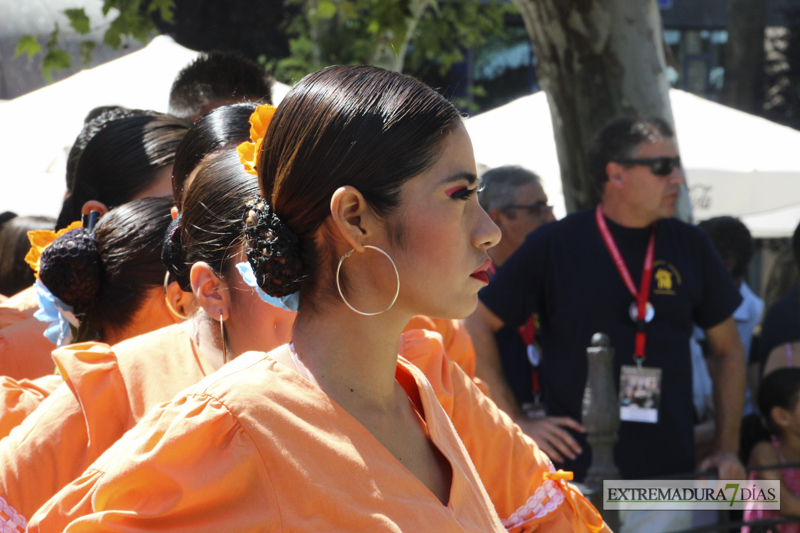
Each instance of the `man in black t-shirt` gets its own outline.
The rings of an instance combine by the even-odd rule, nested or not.
[[[623,479],[638,479],[690,472],[695,468],[691,363],[689,345],[694,323],[703,328],[716,359],[715,398],[718,408],[716,450],[700,468],[718,467],[721,479],[743,478],[744,471],[736,455],[744,394],[745,356],[732,313],[742,301],[717,253],[701,230],[672,218],[683,177],[672,130],[662,119],[622,119],[613,121],[598,134],[590,150],[590,165],[603,190],[603,200],[598,210],[578,212],[533,232],[479,294],[481,302],[473,315],[466,320],[477,354],[477,375],[488,383],[493,397],[525,431],[528,423],[517,411],[501,373],[494,333],[505,325],[518,327],[534,312],[541,318],[537,338],[543,350],[542,371],[547,415],[581,419],[581,405],[587,374],[587,349],[595,332],[607,333],[615,350],[615,374],[617,388],[623,364],[635,368],[634,353],[639,351],[637,331],[645,332],[643,369],[660,369],[660,403],[655,421],[622,421],[614,457]],[[557,465],[575,472],[578,481],[584,477],[591,460],[584,434],[572,433],[584,450],[576,459]],[[652,241],[654,247],[650,271],[644,269]],[[642,285],[643,273],[648,271],[649,289]],[[646,295],[639,306],[635,291]],[[630,390],[643,391],[645,386],[634,384]],[[612,249],[618,249],[619,260],[612,259]],[[646,387],[659,387],[646,380]]]
[[[580,450],[579,445],[564,428],[568,426],[583,433],[583,427],[576,421],[568,417],[553,417],[543,416],[539,356],[539,351],[535,345],[536,319],[532,314],[523,326],[516,328],[505,326],[495,333],[495,337],[502,364],[504,376],[515,398],[515,403],[527,417],[533,419],[528,426],[528,433],[545,453],[554,460],[560,461],[564,457],[574,458]],[[529,170],[516,166],[504,166],[490,169],[481,176],[482,186],[478,198],[481,205],[501,231],[502,237],[500,243],[487,251],[492,261],[491,276],[519,248],[530,233],[555,220],[548,198],[537,175]]]

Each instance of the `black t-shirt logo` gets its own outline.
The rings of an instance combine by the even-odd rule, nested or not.
[[[658,261],[654,263],[655,268],[653,276],[654,276],[655,285],[653,291],[655,294],[668,295],[676,295],[677,286],[681,284],[681,278],[677,268],[673,265],[664,261]]]

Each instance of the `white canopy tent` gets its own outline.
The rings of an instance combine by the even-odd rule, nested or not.
[[[703,220],[714,216],[729,215],[740,217],[756,237],[766,238],[791,236],[800,219],[800,132],[672,88],[670,97],[682,159],[686,173],[695,220]],[[540,92],[514,101],[504,106],[468,119],[466,126],[472,139],[478,163],[484,168],[512,164],[531,169],[542,177],[545,189],[559,218],[565,215],[564,199],[548,102],[544,93]]]
[[[65,192],[66,157],[74,140],[82,128],[84,117],[97,106],[113,105],[166,112],[170,88],[177,72],[198,56],[198,52],[182,47],[166,36],[158,36],[143,49],[92,69],[82,71],[62,81],[4,103],[0,108],[0,159],[2,166],[0,173],[0,212],[10,210],[22,215],[46,215],[55,217],[59,213]],[[289,86],[277,83],[273,86],[273,98],[277,103],[288,92]]]

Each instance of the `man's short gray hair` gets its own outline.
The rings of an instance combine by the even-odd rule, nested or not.
[[[539,176],[530,170],[517,166],[508,165],[490,169],[482,175],[482,189],[479,193],[479,202],[486,212],[495,209],[503,209],[515,203],[517,198],[517,188],[534,183],[541,186],[541,180]]]

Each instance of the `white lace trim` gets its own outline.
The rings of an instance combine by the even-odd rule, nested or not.
[[[519,526],[528,521],[544,517],[558,508],[558,506],[564,502],[565,497],[562,488],[558,482],[551,480],[545,480],[541,486],[536,489],[531,497],[527,500],[525,504],[518,509],[506,519],[500,520],[504,527],[509,530]],[[552,464],[550,466],[550,472],[556,472]]]
[[[25,533],[27,526],[27,520],[21,515],[0,496],[0,533]]]

